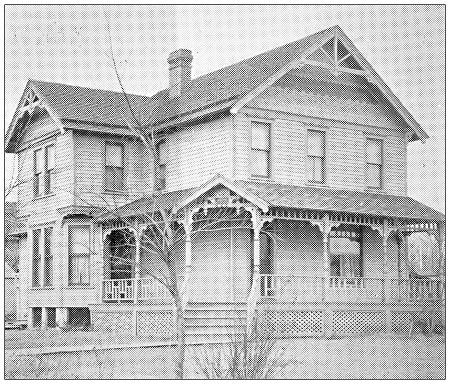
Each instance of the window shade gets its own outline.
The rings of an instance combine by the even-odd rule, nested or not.
[[[90,254],[90,226],[81,226],[79,227],[69,227],[69,249],[71,254]]]
[[[167,143],[163,141],[159,144],[158,149],[159,163],[161,164],[165,164],[167,163],[168,155],[168,147]]]
[[[308,154],[309,156],[313,156],[324,157],[325,153],[325,133],[321,131],[312,130],[308,130]]]
[[[257,149],[268,151],[270,148],[270,123],[252,122],[252,148]]]
[[[42,172],[43,168],[43,150],[41,149],[34,151],[35,155],[35,172],[36,174]]]
[[[106,144],[106,165],[109,166],[115,167],[119,167],[121,168],[123,164],[123,149],[121,145],[111,144]]]
[[[382,164],[382,141],[378,139],[367,139],[367,161],[368,163],[377,164]]]

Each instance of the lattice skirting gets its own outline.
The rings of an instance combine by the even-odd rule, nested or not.
[[[288,310],[265,310],[263,315],[259,322],[264,331],[280,336],[314,335],[321,335],[323,332],[323,311],[310,311]]]
[[[334,311],[332,321],[333,333],[338,334],[359,334],[361,333],[366,334],[386,332],[386,313],[384,312],[347,311]]]
[[[171,338],[175,333],[174,316],[172,311],[156,311],[154,312],[137,312],[137,331],[138,335],[143,335],[158,339],[164,339]]]
[[[126,333],[133,333],[133,312],[91,312],[91,320],[94,330],[103,332]]]
[[[410,312],[402,311],[404,312],[392,312],[392,332],[397,333],[408,333],[410,330],[412,320],[416,320],[429,321],[432,313]],[[434,314],[434,320],[436,325],[442,322],[442,312],[437,310]]]

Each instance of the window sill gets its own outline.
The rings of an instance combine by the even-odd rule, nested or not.
[[[84,290],[89,289],[93,289],[95,288],[91,285],[67,285],[69,286],[65,286],[64,289],[73,290],[80,289]]]
[[[32,201],[34,201],[44,199],[48,197],[56,196],[56,194],[55,193],[51,193],[49,194],[48,194],[40,196],[33,197]]]
[[[31,287],[31,290],[36,291],[50,290],[54,290],[56,288],[53,286],[34,286],[36,287]]]
[[[378,188],[366,187],[365,190],[365,192],[373,193],[378,194],[386,194],[386,191],[383,189]]]
[[[274,179],[270,177],[256,176],[250,176],[249,179],[249,181],[262,182],[275,183],[275,181]]]
[[[315,182],[308,181],[304,184],[308,187],[326,188],[330,188],[330,187],[327,183]]]
[[[105,189],[104,192],[105,194],[114,195],[118,195],[129,196],[129,192],[126,190],[111,190]]]

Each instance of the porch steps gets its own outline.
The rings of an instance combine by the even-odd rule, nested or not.
[[[234,335],[241,335],[245,332],[246,322],[246,303],[189,303],[186,308],[185,313],[186,335],[187,341],[195,343],[204,340],[219,342],[228,342],[232,340]]]

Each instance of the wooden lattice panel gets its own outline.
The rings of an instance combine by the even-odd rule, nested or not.
[[[273,333],[279,335],[301,335],[322,334],[323,330],[323,315],[322,311],[304,311],[285,310],[281,311],[265,311],[262,325],[267,333]]]
[[[156,311],[152,312],[137,312],[137,330],[139,335],[151,336],[151,337],[159,339],[165,339],[169,338],[173,336],[175,331],[174,324],[174,319],[172,311]]]
[[[369,334],[373,333],[386,332],[386,312],[338,311],[334,311],[332,320],[333,328],[333,332],[340,334],[354,334],[365,333]]]
[[[417,320],[430,322],[431,313],[411,312],[392,312],[392,332],[397,333],[402,333],[404,334],[410,332],[411,322],[412,320],[419,321]],[[434,314],[435,325],[441,323],[442,319],[442,315],[440,311],[436,311]]]
[[[126,333],[132,333],[133,329],[132,312],[91,312],[91,321],[95,330],[98,330],[103,332]]]

